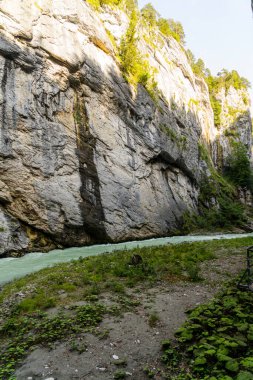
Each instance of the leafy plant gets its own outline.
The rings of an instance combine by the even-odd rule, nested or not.
[[[251,333],[252,323],[252,305],[253,297],[252,293],[243,292],[237,289],[234,284],[231,284],[219,295],[207,305],[202,305],[189,312],[188,321],[176,332],[177,342],[172,344],[168,341],[163,342],[162,346],[164,353],[161,360],[167,364],[169,376],[174,379],[199,379],[203,380],[226,379],[251,379],[253,375],[253,341]]]

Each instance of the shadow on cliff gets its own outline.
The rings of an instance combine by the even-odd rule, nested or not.
[[[170,103],[160,95],[162,94],[157,89],[156,99],[152,98],[144,87],[140,85],[134,90],[115,69],[111,68],[106,76],[100,66],[94,61],[86,57],[85,62],[79,72],[79,83],[74,79],[74,75],[70,77],[70,83],[74,83],[74,88],[79,88],[83,96],[84,101],[88,95],[82,86],[89,87],[91,91],[101,94],[109,109],[118,115],[128,127],[135,131],[136,135],[141,138],[152,147],[150,140],[151,133],[155,134],[159,143],[149,161],[151,163],[156,161],[163,161],[181,169],[192,181],[196,180],[196,166],[190,167],[188,154],[191,147],[191,140],[197,145],[202,132],[201,126],[201,122],[195,112],[191,110],[187,110],[185,106],[179,107],[172,98]]]
[[[197,189],[199,178],[198,164],[199,160],[199,152],[198,143],[202,132],[200,120],[193,110],[177,106],[172,98],[170,104],[157,92],[156,99],[152,98],[143,86],[139,84],[135,91],[122,77],[119,70],[113,67],[105,73],[98,63],[86,57],[84,64],[76,73],[71,73],[69,78],[71,87],[75,89],[78,99],[76,108],[77,112],[76,117],[78,134],[82,137],[78,147],[78,154],[80,165],[80,174],[82,181],[81,193],[83,201],[82,209],[85,222],[85,227],[90,234],[98,240],[104,239],[110,241],[104,227],[105,220],[103,200],[100,193],[100,180],[94,160],[94,154],[96,150],[96,133],[92,125],[92,120],[89,120],[86,104],[91,93],[95,93],[101,99],[101,103],[106,106],[113,113],[120,117],[126,126],[126,148],[132,156],[132,162],[134,162],[136,151],[128,131],[133,130],[135,138],[144,141],[153,153],[146,161],[146,165],[151,167],[157,164],[161,164],[161,172],[172,193],[173,191],[168,179],[168,172],[178,169],[188,178],[192,185]],[[171,212],[175,221],[174,225],[168,225],[167,232],[161,231],[160,233],[149,228],[149,232],[139,233],[131,238],[137,239],[167,235],[174,229],[181,225],[183,213],[187,210],[188,205],[179,200],[178,194],[172,194],[174,202],[177,206],[179,211]],[[91,194],[87,186],[87,181],[91,177],[95,187]],[[89,166],[84,168],[85,158],[89,150]],[[151,221],[145,221],[146,226],[152,225]],[[132,239],[126,234],[126,240]],[[98,111],[101,104],[97,103]],[[80,124],[77,120],[82,120]]]

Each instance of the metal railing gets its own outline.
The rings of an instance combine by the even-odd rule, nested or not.
[[[240,289],[253,291],[253,246],[250,246],[247,250],[247,267],[243,274],[239,280],[237,286]]]

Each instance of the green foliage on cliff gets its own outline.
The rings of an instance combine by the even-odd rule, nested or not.
[[[96,10],[100,8],[101,4],[100,5],[100,0],[86,0],[92,7],[96,9]]]
[[[204,78],[208,84],[209,88],[213,93],[218,94],[221,89],[225,87],[226,93],[230,87],[234,87],[237,90],[248,90],[251,86],[250,82],[245,78],[239,75],[236,70],[229,71],[223,68],[216,76],[212,76],[212,75],[209,69],[205,67],[204,61],[200,57],[197,61],[192,51],[188,49],[186,52],[188,59],[194,73],[200,77]]]
[[[211,92],[210,95],[210,100],[214,115],[214,123],[216,127],[220,127],[221,123],[221,116],[222,108],[221,103]]]
[[[160,124],[159,126],[160,130],[168,136],[170,140],[176,144],[179,149],[184,149],[187,143],[187,139],[186,136],[182,135],[178,135],[175,130],[174,130],[170,127],[169,126],[164,124]]]
[[[215,77],[210,74],[204,77],[208,85],[211,103],[214,113],[214,118],[215,124],[218,128],[222,122],[220,118],[222,109],[220,101],[218,98],[219,93],[224,88],[226,94],[231,86],[237,90],[243,90],[247,91],[249,89],[250,85],[249,81],[243,77],[239,76],[238,72],[234,70],[230,72],[224,69]],[[243,100],[246,106],[248,101],[243,93]]]
[[[237,90],[248,90],[250,87],[250,82],[246,79],[245,78],[240,76],[237,71],[233,70],[230,72],[224,69],[215,77],[210,74],[209,75],[205,77],[207,83],[209,87],[209,91],[214,95],[216,95],[224,88],[226,92],[226,94],[230,87],[232,87],[236,89]]]
[[[128,12],[132,12],[133,10],[137,8],[138,5],[136,0],[86,0],[89,4],[97,10],[99,10],[100,7],[104,5],[115,6],[119,6],[121,7]]]
[[[210,174],[209,176],[206,175],[202,177],[200,184],[199,205],[199,214],[197,215],[187,213],[184,217],[184,229],[186,233],[198,229],[210,230],[215,229],[213,230],[235,227],[233,226],[243,227],[246,221],[245,207],[238,201],[235,187],[227,178],[220,175],[213,165],[210,155],[207,149],[203,144],[199,144],[199,154],[201,159],[207,163]]]
[[[183,27],[181,23],[176,21],[172,19],[168,19],[162,18],[160,16],[151,3],[149,3],[143,7],[141,11],[141,15],[144,22],[146,26],[147,26],[151,29],[154,29],[158,27],[158,29],[164,36],[168,37],[172,37],[180,43],[185,43],[185,35]]]
[[[168,19],[168,20],[161,18],[158,22],[158,26],[161,32],[166,36],[171,36],[179,42],[183,44],[185,43],[185,33],[183,27],[181,23],[172,19]]]
[[[249,81],[243,77],[240,76],[236,70],[229,71],[224,69],[215,76],[212,75],[209,69],[205,67],[205,62],[201,59],[196,60],[196,59],[192,52],[188,49],[186,52],[188,60],[195,75],[205,80],[208,86],[210,96],[210,100],[211,104],[214,114],[214,123],[218,128],[221,124],[221,115],[222,109],[221,102],[218,96],[222,89],[225,89],[226,94],[231,86],[237,90],[243,90],[247,91],[251,86]],[[248,99],[245,93],[242,95],[244,104],[248,106]]]
[[[239,186],[243,188],[246,188],[252,191],[253,189],[253,173],[251,168],[250,161],[248,156],[246,147],[242,143],[238,142],[233,142],[232,147],[232,151],[228,159],[227,166],[225,172],[225,174],[234,185]]]
[[[182,24],[172,19],[168,19],[160,18],[159,19],[157,23],[159,29],[162,34],[168,37],[172,37],[178,42],[184,44],[185,42],[185,33]]]
[[[204,62],[200,57],[197,61],[194,55],[190,49],[189,48],[186,52],[186,54],[194,74],[202,78],[205,78],[211,75],[210,70],[205,67],[205,63]]]
[[[146,4],[141,10],[141,15],[146,24],[149,28],[153,28],[156,26],[157,22],[158,14],[154,7],[153,7],[151,3]]]
[[[224,68],[222,71],[218,73],[218,80],[220,84],[220,85],[225,87],[226,91],[232,86],[233,87],[237,90],[245,89],[246,90],[250,88],[251,86],[250,82],[245,78],[240,76],[236,70],[233,70],[230,72]]]
[[[125,35],[122,39],[120,47],[119,54],[122,70],[125,77],[131,84],[136,85],[139,83],[145,87],[152,97],[155,97],[156,83],[154,77],[154,70],[144,58],[138,48],[137,41],[136,32],[137,34],[138,16],[136,9],[131,14],[129,27]]]

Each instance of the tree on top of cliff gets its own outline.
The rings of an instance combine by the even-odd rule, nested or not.
[[[87,0],[87,2],[97,10],[102,6],[104,5],[117,6],[121,6],[125,9],[128,14],[131,14],[132,11],[138,7],[138,5],[137,0]]]
[[[146,23],[150,28],[154,28],[156,26],[157,22],[158,14],[154,7],[153,7],[151,3],[149,3],[143,7],[141,11],[142,18],[143,18]]]
[[[220,79],[220,83],[223,84],[227,91],[231,86],[233,87],[237,90],[244,89],[249,89],[251,86],[250,82],[245,78],[240,76],[236,70],[232,70],[230,73],[228,70],[224,69],[222,71],[217,74],[217,75]]]
[[[183,27],[181,23],[176,21],[172,19],[169,19],[159,18],[157,22],[158,27],[161,32],[162,33],[166,36],[170,36],[177,40],[177,42],[179,42],[183,44],[185,43],[185,35]]]
[[[159,14],[155,9],[151,3],[149,3],[143,7],[141,11],[141,15],[144,22],[150,29],[153,29],[157,27],[163,35],[168,37],[172,37],[178,41],[180,43],[185,43],[185,35],[183,27],[181,23],[172,19],[169,19],[161,18]]]

